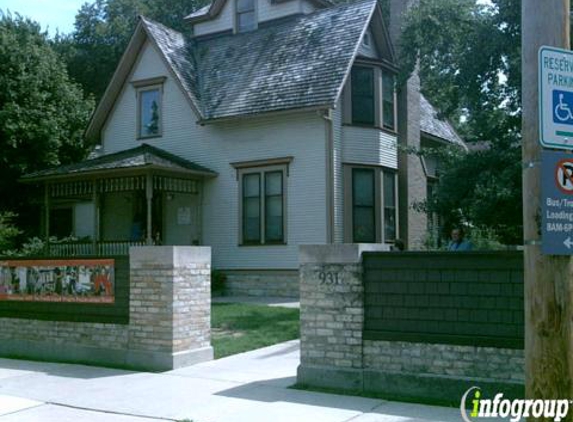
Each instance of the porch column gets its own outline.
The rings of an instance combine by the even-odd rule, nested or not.
[[[93,231],[92,250],[94,255],[98,254],[97,248],[97,244],[99,235],[99,197],[97,189],[97,181],[94,179],[92,187],[93,191],[92,194],[92,198],[94,206]]]
[[[147,245],[153,245],[152,220],[153,191],[153,176],[150,174],[146,174],[146,189],[147,211],[147,230],[146,239]]]
[[[49,248],[50,218],[50,185],[46,182],[44,186],[44,214],[45,230],[45,234],[46,248]]]

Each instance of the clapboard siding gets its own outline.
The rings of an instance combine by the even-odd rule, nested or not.
[[[315,7],[311,4],[303,0],[292,0],[284,2],[271,2],[271,0],[259,0],[257,6],[257,20],[260,23],[302,13],[308,14],[314,11]],[[194,35],[200,36],[234,29],[234,21],[233,17],[234,11],[234,7],[233,0],[229,0],[216,18],[206,22],[199,23],[194,25]]]
[[[263,22],[303,12],[302,5],[305,2],[301,0],[295,0],[279,3],[271,3],[271,0],[259,0],[258,7],[258,18],[259,22]]]
[[[343,163],[355,163],[375,165],[379,165],[394,169],[397,169],[397,142],[396,137],[378,129],[352,126],[342,126]]]
[[[334,228],[333,239],[334,243],[343,243],[344,239],[344,213],[344,192],[342,156],[342,111],[341,100],[339,100],[338,104],[333,113],[333,128],[334,182]]]
[[[233,22],[233,14],[234,8],[233,1],[227,1],[227,3],[216,18],[205,22],[198,23],[193,26],[193,31],[194,35],[199,36],[220,32],[230,30],[232,30],[234,25]]]
[[[154,48],[146,44],[132,79],[143,79],[161,76],[167,76],[164,86],[163,103],[163,136],[147,142],[218,172],[218,177],[205,181],[202,211],[203,215],[202,227],[203,243],[213,247],[213,265],[218,268],[230,269],[267,268],[294,269],[298,264],[298,244],[326,243],[325,123],[315,112],[295,113],[281,116],[253,118],[202,126],[196,124],[197,119],[180,89],[172,79]],[[235,170],[229,163],[281,157],[294,156],[287,182],[287,245],[281,246],[239,247],[238,194],[238,183]],[[121,96],[104,132],[103,144],[105,154],[138,146],[139,142],[135,138],[136,110],[136,91],[128,84]]]

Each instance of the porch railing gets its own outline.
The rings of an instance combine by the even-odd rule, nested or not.
[[[146,246],[146,241],[103,241],[95,243],[95,250],[94,247],[94,243],[90,241],[80,241],[78,242],[49,243],[47,252],[49,256],[58,257],[83,256],[97,256],[116,255],[114,256],[128,255],[130,246]]]

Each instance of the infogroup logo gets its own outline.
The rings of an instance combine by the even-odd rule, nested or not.
[[[465,392],[461,399],[460,410],[462,418],[465,422],[474,422],[477,420],[471,418],[508,418],[512,422],[517,422],[523,419],[531,417],[538,419],[551,420],[558,422],[567,416],[572,401],[564,399],[558,400],[529,400],[519,399],[511,400],[503,398],[503,393],[496,394],[493,399],[488,399],[482,398],[480,387],[474,386]],[[469,397],[471,400],[470,412],[468,416],[468,410],[467,401]],[[473,397],[470,396],[473,391]]]

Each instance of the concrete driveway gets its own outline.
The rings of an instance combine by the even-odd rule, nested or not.
[[[167,420],[177,421],[188,419],[197,422],[347,422],[375,422],[460,421],[459,409],[399,403],[380,400],[301,391],[287,388],[295,383],[296,369],[299,362],[299,341],[290,341],[285,343],[165,373],[145,373],[68,364],[43,363],[0,358],[0,422],[84,422],[141,422]]]

